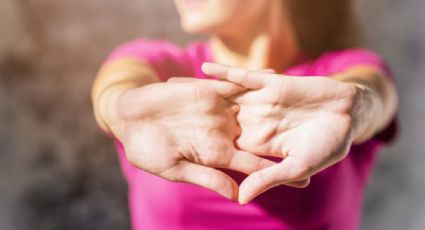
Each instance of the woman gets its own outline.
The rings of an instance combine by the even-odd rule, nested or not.
[[[397,94],[389,71],[379,57],[372,52],[356,47],[356,33],[349,0],[330,0],[317,2],[302,0],[175,0],[182,26],[186,32],[212,36],[207,42],[191,43],[184,50],[164,41],[137,40],[124,44],[112,53],[99,72],[92,91],[95,116],[101,128],[115,138],[124,175],[128,181],[131,216],[133,229],[229,229],[237,227],[241,229],[357,229],[359,225],[363,191],[379,148],[394,136],[394,118],[397,102]]]

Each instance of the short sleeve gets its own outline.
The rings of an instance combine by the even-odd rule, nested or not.
[[[183,50],[175,45],[167,41],[158,40],[138,39],[122,44],[110,53],[105,63],[111,62],[121,58],[134,58],[145,62],[153,68],[163,82],[164,81],[173,76],[186,76],[190,70],[190,65],[187,56]]]
[[[366,49],[354,48],[352,49],[348,49],[327,54],[320,58],[320,62],[324,62],[326,66],[325,69],[330,73],[336,73],[344,71],[351,67],[358,65],[365,65],[373,67],[378,69],[384,73],[391,81],[395,83],[395,79],[392,72],[386,63],[379,55],[372,51]]]
[[[394,76],[392,72],[388,66],[385,62],[379,55],[374,52],[364,49],[357,48],[353,49],[349,49],[328,53],[319,58],[315,65],[319,70],[320,74],[328,76],[336,73],[344,71],[351,67],[358,65],[367,65],[375,68],[381,71],[388,77],[391,82],[396,85],[396,81]],[[398,116],[396,115],[386,128],[380,132],[375,135],[372,139],[382,144],[388,144],[394,141],[399,131],[399,127]]]

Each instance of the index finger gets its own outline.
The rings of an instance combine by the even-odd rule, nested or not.
[[[202,66],[202,70],[205,74],[214,76],[220,79],[229,81],[249,89],[258,89],[263,87],[271,83],[272,79],[275,77],[274,74],[268,73],[261,71],[251,71],[244,69],[240,68],[230,67],[225,65],[214,63],[204,63]]]
[[[287,157],[281,162],[277,164],[261,170],[255,172],[248,176],[241,184],[239,190],[239,202],[242,204],[246,204],[260,194],[264,192],[273,187],[284,184],[292,184],[296,187],[294,183],[301,181],[306,181],[299,187],[303,187],[307,185],[308,180],[304,180],[311,176],[311,169],[310,169],[291,157]]]
[[[234,201],[237,199],[238,193],[238,186],[235,180],[225,173],[217,169],[194,163],[186,161],[181,161],[177,168],[167,173],[173,174],[173,181],[180,181],[197,185],[208,189],[214,191],[227,198]]]

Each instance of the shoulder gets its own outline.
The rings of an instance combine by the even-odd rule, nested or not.
[[[121,58],[131,58],[142,59],[146,61],[150,61],[150,59],[164,58],[177,57],[182,55],[183,50],[176,45],[168,41],[164,40],[156,40],[146,39],[140,38],[142,39],[137,39],[126,42],[116,47],[109,55],[107,59],[108,61],[112,61]]]
[[[111,52],[106,60],[106,63],[123,58],[131,58],[140,60],[152,67],[163,80],[173,76],[191,76],[195,70],[195,67],[206,58],[205,54],[206,46],[206,42],[195,42],[189,43],[186,47],[182,48],[171,42],[164,40],[157,40],[140,38],[142,39],[131,40],[120,45]]]

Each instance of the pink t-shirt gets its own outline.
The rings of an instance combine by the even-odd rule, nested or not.
[[[127,161],[122,145],[117,140],[117,146],[121,167],[129,187],[129,203],[133,230],[216,229],[263,229],[301,230],[306,229],[353,230],[359,227],[364,189],[369,177],[379,150],[382,145],[389,142],[394,138],[396,131],[396,124],[394,120],[387,129],[363,144],[351,146],[350,152],[345,159],[312,177],[311,183],[306,189],[297,189],[284,186],[278,186],[260,195],[250,203],[244,206],[234,203],[207,189],[190,184],[169,181],[148,173],[135,167]],[[165,41],[155,41],[142,39],[126,43],[118,48],[109,56],[108,61],[124,57],[131,57],[140,59],[150,64],[164,82],[172,76],[189,76],[199,78],[210,78],[201,72],[201,63],[208,61],[214,61],[210,51],[208,42],[193,43],[183,49]],[[325,53],[317,59],[301,62],[286,70],[284,74],[296,76],[327,76],[344,70],[355,65],[371,65],[386,72],[389,77],[390,72],[381,59],[375,54],[367,50],[355,48]],[[243,179],[244,175],[232,172],[231,176],[239,182]]]

